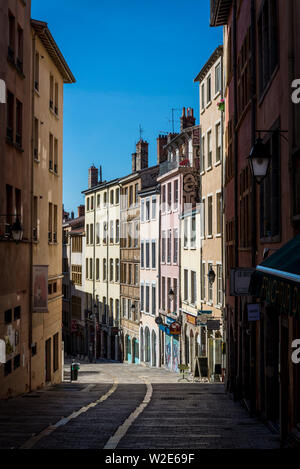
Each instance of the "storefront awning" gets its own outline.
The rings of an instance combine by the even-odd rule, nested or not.
[[[250,289],[250,293],[255,296],[264,300],[268,303],[277,306],[280,314],[300,315],[300,235],[299,235],[283,246],[258,266],[251,279]]]

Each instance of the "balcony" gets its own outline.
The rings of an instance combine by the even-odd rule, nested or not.
[[[160,164],[159,171],[159,177],[164,175],[173,170],[178,168],[178,164],[179,164],[177,160],[172,160],[174,161],[166,161]]]
[[[52,233],[50,230],[48,233],[48,243],[52,243]]]
[[[53,242],[56,243],[57,243],[57,234],[55,231],[53,234]]]
[[[52,172],[53,168],[53,164],[52,160],[49,160],[49,170],[51,170]]]
[[[210,3],[210,25],[213,26],[219,26],[226,25],[232,4],[232,0],[211,0]]]

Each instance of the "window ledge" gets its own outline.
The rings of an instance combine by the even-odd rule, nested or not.
[[[205,109],[209,108],[211,106],[212,102],[211,99],[206,105]]]
[[[213,235],[207,235],[207,239],[213,239]]]
[[[220,238],[222,235],[223,234],[219,233],[215,235],[216,238]]]
[[[214,164],[215,167],[218,167],[221,163],[221,159],[215,163]]]
[[[208,172],[212,170],[213,169],[212,166],[210,166],[206,168],[207,173]]]

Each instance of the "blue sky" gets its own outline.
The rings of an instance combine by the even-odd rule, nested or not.
[[[198,86],[192,81],[216,47],[222,43],[222,28],[209,28],[209,0],[116,0],[112,1],[94,0],[53,0],[49,2],[32,0],[32,18],[48,22],[49,28],[77,80],[76,84],[65,85],[64,100],[64,203],[66,211],[74,210],[84,200],[81,191],[87,188],[89,166],[94,163],[98,167],[102,165],[104,179],[108,180],[131,173],[131,155],[139,138],[139,124],[144,129],[143,138],[149,142],[149,165],[156,164],[156,138],[161,131],[172,131],[171,108],[193,107],[199,123]],[[175,131],[179,128],[180,111],[175,111]]]

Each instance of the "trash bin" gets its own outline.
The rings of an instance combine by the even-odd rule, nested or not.
[[[80,368],[80,363],[73,361],[71,365],[71,381],[77,381],[78,377],[78,372]]]

